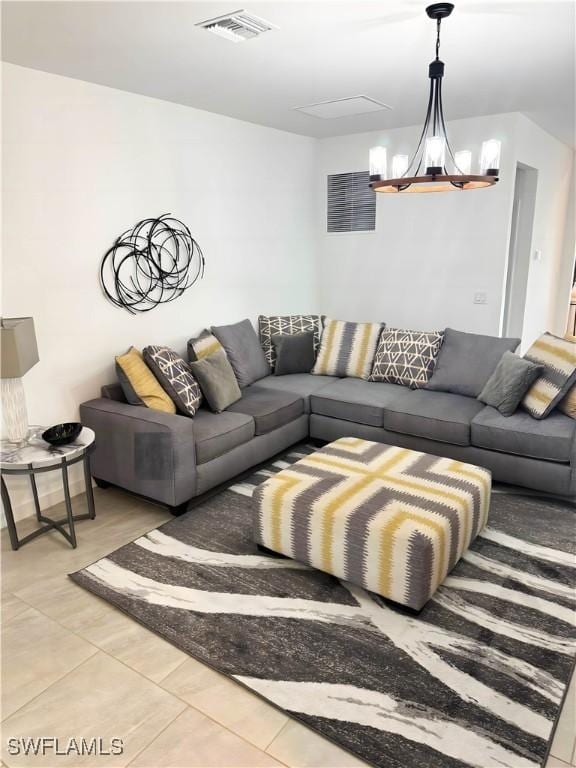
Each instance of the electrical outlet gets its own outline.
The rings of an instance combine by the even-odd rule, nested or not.
[[[484,305],[488,303],[488,295],[486,291],[478,291],[474,293],[473,304]]]

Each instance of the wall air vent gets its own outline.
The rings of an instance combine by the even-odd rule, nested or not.
[[[258,36],[275,28],[275,26],[264,20],[244,10],[239,10],[234,12],[201,22],[196,25],[233,42],[243,42]]]
[[[356,172],[327,175],[327,233],[375,231],[376,196],[369,183],[369,171]]]

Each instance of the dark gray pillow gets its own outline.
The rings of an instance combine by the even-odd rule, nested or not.
[[[274,350],[274,355],[276,360],[275,375],[285,375],[297,373],[310,373],[315,361],[315,333],[311,331],[290,335],[273,335],[271,339]]]
[[[477,399],[497,409],[503,416],[511,416],[517,409],[525,394],[542,372],[543,366],[532,362],[506,350],[494,372],[485,385]]]
[[[126,400],[129,404],[137,406],[146,406],[145,402],[142,399],[135,391],[130,381],[119,364],[115,363],[116,374]]]
[[[250,321],[246,319],[236,324],[211,328],[212,332],[223,347],[236,376],[239,386],[243,388],[264,377],[270,375],[271,370],[259,341],[258,337]]]
[[[190,371],[189,365],[182,357],[172,350],[162,346],[152,345],[144,348],[142,353],[144,360],[164,390],[173,401],[178,411],[184,415],[193,417],[201,402],[201,393],[198,383]]]
[[[189,363],[190,369],[199,383],[202,392],[210,408],[216,412],[221,412],[241,398],[241,392],[233,370],[224,352],[219,351]]]
[[[447,327],[444,336],[444,340],[438,356],[434,372],[430,380],[424,385],[424,389],[454,393],[477,398],[506,351],[514,352],[520,343],[519,339],[488,336],[462,332]]]

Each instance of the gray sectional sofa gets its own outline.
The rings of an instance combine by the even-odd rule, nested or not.
[[[327,442],[343,436],[356,436],[473,463],[492,470],[494,480],[564,496],[576,496],[576,421],[557,411],[539,422],[522,410],[507,418],[472,397],[422,389],[416,390],[393,384],[306,374],[295,374],[284,376],[268,376],[245,388],[241,399],[221,414],[201,408],[192,419],[185,416],[168,414],[128,404],[119,385],[113,384],[102,388],[102,397],[80,405],[81,421],[96,432],[96,447],[92,460],[92,473],[100,485],[112,484],[166,505],[176,512],[182,511],[189,502],[308,437]]]

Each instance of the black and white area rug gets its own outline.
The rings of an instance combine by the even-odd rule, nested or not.
[[[575,511],[563,503],[498,493],[493,496],[489,525],[420,614],[401,608],[359,588],[289,560],[261,554],[252,541],[251,497],[254,487],[310,450],[300,447],[280,461],[71,576],[79,584],[102,597],[200,661],[229,676],[320,733],[373,765],[389,768],[453,768],[465,766],[527,768],[544,764],[572,670],[576,650],[575,613]]]

